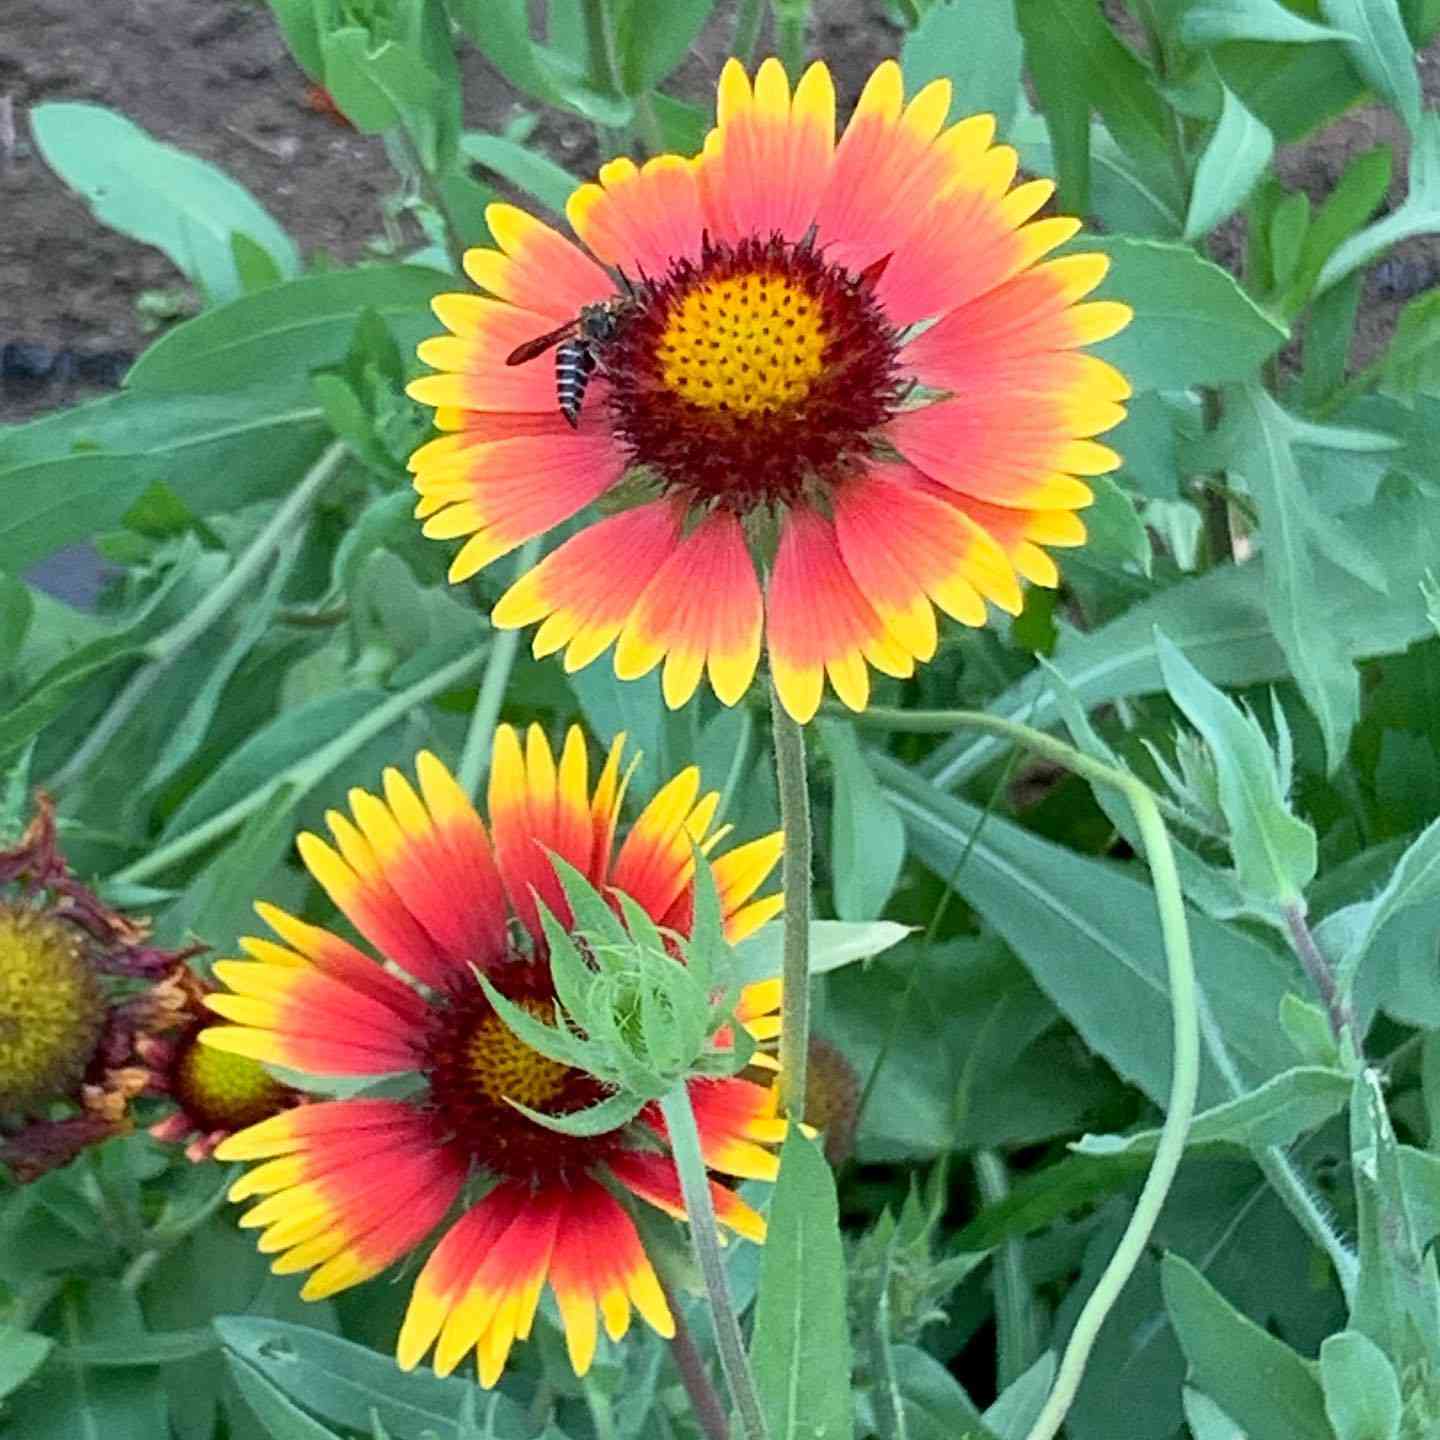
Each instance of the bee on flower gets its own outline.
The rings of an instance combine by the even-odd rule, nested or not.
[[[468,251],[464,268],[483,293],[439,296],[433,308],[451,334],[423,342],[419,357],[436,371],[409,386],[443,433],[410,459],[426,536],[465,540],[449,571],[457,583],[596,502],[611,513],[575,534],[512,584],[492,612],[498,627],[537,625],[535,654],[562,652],[569,671],[588,665],[613,645],[616,675],[635,679],[662,664],[666,703],[685,704],[706,674],[719,700],[732,705],[749,689],[764,650],[779,701],[801,723],[817,712],[826,680],[850,709],[867,706],[871,669],[902,678],[937,652],[936,609],[969,626],[985,623],[988,604],[1018,614],[1022,580],[1053,587],[1059,572],[1046,548],[1082,544],[1090,477],[1115,469],[1120,457],[1094,438],[1122,421],[1130,388],[1121,373],[1083,348],[1121,330],[1132,312],[1120,302],[1085,300],[1107,271],[1103,254],[1049,255],[1078,233],[1078,220],[1038,216],[1054,190],[1048,179],[1016,184],[1017,152],[994,142],[993,116],[948,122],[952,87],[937,79],[906,101],[898,64],[877,68],[837,142],[833,80],[823,63],[811,66],[793,92],[773,58],[751,79],[733,59],[720,77],[716,123],[699,156],[612,161],[570,197],[566,213],[578,243],[508,204],[486,211],[496,247]],[[532,359],[563,336],[558,370]]]
[[[399,1363],[409,1370],[432,1352],[435,1370],[448,1375],[473,1351],[482,1384],[494,1385],[515,1342],[528,1337],[546,1285],[555,1296],[575,1372],[587,1372],[602,1328],[619,1340],[636,1312],[660,1335],[673,1335],[673,1315],[636,1226],[637,1205],[683,1219],[685,1202],[658,1105],[641,1099],[604,1127],[582,1123],[616,1101],[620,1085],[573,1061],[606,1026],[618,1042],[620,1073],[636,1068],[630,1042],[655,1033],[656,1011],[636,1027],[645,974],[684,980],[699,946],[735,943],[779,912],[780,896],[754,897],[780,856],[778,835],[719,852],[718,795],[701,793],[698,770],[687,768],[652,797],[622,839],[618,826],[628,778],[618,737],[592,786],[586,742],[572,727],[557,759],[541,729],[496,731],[485,821],[441,761],[422,751],[413,782],[395,768],[384,772],[382,794],[351,790],[349,814],[329,813],[330,842],[309,832],[298,837],[302,861],[370,950],[264,903],[256,909],[275,937],[242,940],[248,959],[219,961],[213,969],[227,991],[206,997],[209,1008],[228,1022],[201,1031],[202,1045],[308,1075],[367,1077],[408,1073],[411,1088],[399,1098],[360,1097],[301,1104],[219,1143],[218,1159],[258,1162],[231,1189],[277,1273],[310,1272],[301,1296],[317,1300],[372,1278],[444,1230],[418,1274],[398,1341]],[[786,1123],[776,1115],[773,1060],[752,1047],[778,1034],[779,981],[743,988],[719,1025],[701,1027],[690,1055],[677,1052],[669,1071],[689,1090],[706,1166],[720,1175],[773,1180]],[[718,1222],[754,1241],[764,1237],[763,1218],[727,1184],[710,1181]],[[583,1031],[568,1021],[583,991],[614,982],[605,997],[637,1000],[593,1012]],[[714,900],[714,934],[702,935],[700,898]],[[701,897],[696,858],[710,871]],[[586,886],[592,914],[572,900]]]

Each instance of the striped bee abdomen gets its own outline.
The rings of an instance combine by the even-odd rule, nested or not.
[[[577,429],[587,387],[598,362],[593,343],[588,337],[576,336],[561,342],[557,348],[555,366],[557,399],[559,408],[573,429]]]

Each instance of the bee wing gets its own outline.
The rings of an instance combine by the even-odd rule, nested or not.
[[[513,366],[526,363],[536,358],[563,340],[578,332],[579,319],[572,320],[517,347],[509,354],[506,361],[507,365]]]

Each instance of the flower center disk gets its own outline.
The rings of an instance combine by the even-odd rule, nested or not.
[[[649,470],[668,491],[681,491],[690,503],[715,502],[741,515],[762,506],[796,501],[810,486],[832,484],[873,451],[871,438],[900,402],[896,337],[866,278],[825,262],[823,254],[804,241],[792,245],[777,237],[707,244],[699,262],[677,261],[664,279],[643,287],[639,308],[625,320],[605,352],[612,422],[636,465]]]
[[[187,1037],[174,1063],[172,1087],[177,1102],[202,1133],[239,1130],[267,1118],[281,1108],[291,1092],[254,1059],[199,1043],[196,1033]]]
[[[592,1138],[566,1136],[535,1123],[514,1107],[516,1103],[545,1114],[564,1115],[590,1107],[606,1097],[608,1090],[591,1076],[537,1052],[510,1030],[477,984],[465,984],[451,991],[436,1009],[420,1065],[441,1130],[482,1168],[509,1177],[551,1180],[582,1171],[604,1157],[617,1142],[613,1134]],[[490,980],[503,995],[543,1024],[553,1024],[555,1007],[549,976],[524,961],[491,972]]]

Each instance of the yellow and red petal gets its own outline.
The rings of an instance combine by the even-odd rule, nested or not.
[[[595,788],[591,804],[591,818],[593,837],[591,862],[587,872],[596,887],[608,884],[614,839],[621,809],[631,776],[641,756],[634,756],[623,773],[619,767],[627,737],[623,731],[615,736]]]
[[[545,318],[503,302],[479,296],[455,294],[437,297],[431,307],[453,333],[423,341],[416,351],[422,362],[443,373],[412,380],[406,392],[420,403],[502,415],[509,413],[543,416],[564,425],[556,409],[554,357],[542,356],[526,364],[509,366],[506,359],[515,349],[553,328]],[[411,461],[428,458],[426,446]]]
[[[564,666],[569,673],[588,665],[613,643],[650,582],[679,539],[682,513],[672,502],[662,501],[629,510],[604,519],[575,535],[512,584],[493,609],[492,623],[505,630],[543,621],[532,645],[538,658],[565,647]]]
[[[590,251],[606,264],[616,266],[633,281],[644,275],[659,279],[677,259],[699,259],[705,222],[694,163],[679,155],[657,155],[639,168],[629,158],[617,158],[600,167],[597,183],[583,184],[571,195],[566,205],[567,219]]]
[[[606,1165],[622,1185],[643,1200],[677,1219],[687,1219],[681,1184],[673,1161],[667,1157],[651,1153],[627,1150],[607,1156]],[[718,1222],[746,1238],[761,1244],[764,1240],[766,1231],[764,1218],[737,1194],[724,1185],[711,1180],[710,1191]]]
[[[475,248],[464,255],[465,272],[475,284],[515,306],[549,317],[556,325],[573,319],[584,305],[602,300],[614,293],[614,283],[604,269],[564,236],[518,208],[507,204],[491,204],[486,211],[486,221],[499,249]]]
[[[901,247],[938,191],[977,162],[994,131],[991,117],[979,117],[942,131],[950,107],[951,87],[948,80],[931,81],[906,104],[899,65],[886,60],[870,76],[836,150],[829,181],[815,213],[820,241],[828,258],[858,273]],[[950,236],[954,249],[967,250],[968,236],[961,243],[958,230]]]
[[[356,789],[350,798],[360,824],[333,810],[326,816],[335,846],[308,832],[296,840],[304,862],[338,908],[380,952],[426,984],[439,987],[474,963],[495,958],[504,948],[504,911],[482,824],[434,756],[425,755],[419,764],[428,810],[398,773],[386,780],[387,795],[405,818],[402,824],[391,805]]]
[[[1094,492],[1078,477],[1109,473],[1121,464],[1114,450],[1074,434],[1063,404],[1027,408],[996,398],[972,402],[969,396],[902,413],[893,420],[889,432],[897,448],[913,466],[956,493],[995,505],[1030,510],[1082,509],[1092,501]]]
[[[574,1187],[556,1239],[549,1278],[559,1308],[572,1367],[578,1376],[588,1373],[598,1341],[597,1311],[611,1340],[619,1340],[628,1331],[632,1306],[657,1333],[666,1338],[674,1335],[674,1321],[657,1278],[629,1215],[599,1182],[589,1181]]]
[[[749,235],[767,236],[778,233],[787,241],[799,241],[811,224],[830,172],[835,140],[835,94],[828,68],[817,62],[805,72],[792,98],[784,67],[772,57],[759,66],[753,85],[739,61],[731,59],[722,70],[717,95],[717,126],[707,137],[699,166],[700,185],[709,232],[718,240],[733,241]]]
[[[1014,365],[1015,361],[1057,351],[1071,351],[1114,335],[1128,324],[1131,308],[1116,301],[1081,301],[1103,280],[1111,261],[1107,255],[1066,255],[1023,272],[957,306],[900,350],[900,363],[927,385],[958,390],[978,367]],[[1131,390],[1123,376],[1099,360],[1091,361],[1087,389],[1103,399],[1124,400]]]
[[[451,563],[450,580],[457,584],[526,541],[553,528],[602,495],[620,478],[625,466],[625,455],[595,412],[586,411],[577,432],[560,421],[553,433],[512,438],[478,445],[415,475],[413,483],[421,498],[416,510],[427,516],[423,533],[432,538],[470,537]]]
[[[662,923],[693,877],[694,849],[706,845],[719,797],[714,791],[701,795],[699,769],[692,766],[679,773],[657,792],[634,823],[611,867],[608,883],[634,900],[656,921]]]
[[[870,694],[867,662],[888,674],[904,677],[913,673],[913,657],[860,592],[844,564],[832,524],[807,506],[796,506],[787,513],[767,593],[766,639],[772,676],[782,704],[799,723],[807,723],[817,712],[827,674],[840,700],[853,710],[863,710]]]
[[[949,503],[944,487],[932,484],[907,465],[883,465],[845,483],[835,497],[835,523],[842,556],[858,587],[895,632],[909,638],[909,612],[919,604],[932,602],[961,623],[977,626],[985,623],[985,599],[1014,615],[1021,609],[1022,597],[1015,571],[1003,547],[961,506]]]
[[[588,784],[588,755],[579,727],[570,727],[558,768],[546,736],[537,724],[529,727],[523,752],[518,733],[506,724],[496,730],[489,784],[488,804],[498,866],[511,905],[535,941],[544,944],[536,897],[564,924],[569,922],[570,910],[550,857],[555,854],[588,877],[594,851],[595,830]]]
[[[758,664],[763,626],[763,599],[740,521],[728,509],[712,511],[669,555],[635,603],[620,635],[615,657],[616,674],[627,681],[647,673],[664,658],[662,689],[667,705],[676,709],[690,699],[707,667],[715,695],[727,706],[736,703],[748,689]]]
[[[204,996],[206,1007],[233,1024],[208,1027],[199,1033],[210,1047],[314,1075],[378,1075],[414,1069],[425,1032],[425,1006],[420,997],[396,981],[396,990],[408,997],[377,997],[369,986],[361,990],[312,966],[272,942],[248,938],[242,942],[255,961],[217,961],[214,974],[229,989]]]
[[[301,1292],[306,1299],[320,1299],[373,1276],[420,1244],[458,1196],[468,1165],[465,1157],[441,1145],[431,1118],[404,1102],[346,1100],[300,1107],[225,1140],[215,1153],[229,1160],[279,1151],[280,1156],[237,1181],[230,1194],[237,1200],[262,1192],[267,1196],[244,1214],[241,1225],[263,1229],[261,1250],[280,1254],[273,1267],[280,1273],[314,1269]]]

